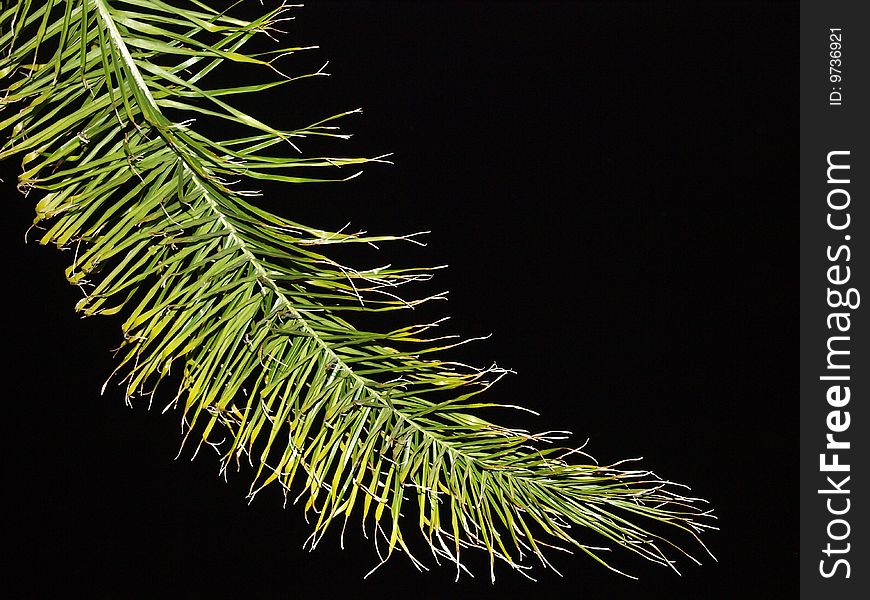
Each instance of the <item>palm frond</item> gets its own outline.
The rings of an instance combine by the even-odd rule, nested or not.
[[[277,37],[290,7],[281,5],[253,20],[239,19],[194,0],[178,4],[154,0],[57,0],[2,3],[0,130],[7,132],[0,159],[21,156],[20,192],[39,195],[35,224],[43,242],[75,251],[67,276],[85,295],[75,308],[85,315],[122,313],[125,319],[116,373],[128,400],[152,394],[174,365],[182,374],[172,405],[182,404],[185,437],[219,448],[222,472],[245,458],[256,471],[249,496],[274,483],[315,517],[309,544],[314,548],[332,523],[344,527],[354,513],[374,535],[382,562],[399,550],[411,555],[404,512],[417,512],[416,526],[436,559],[455,563],[458,577],[464,548],[481,548],[489,554],[492,573],[497,559],[524,573],[530,556],[549,566],[544,550],[552,546],[578,549],[606,566],[602,545],[619,547],[671,568],[676,554],[692,558],[682,544],[696,542],[712,517],[699,500],[682,495],[679,486],[645,471],[597,465],[581,451],[551,446],[559,433],[534,434],[497,425],[478,417],[482,409],[501,405],[477,397],[507,372],[498,368],[477,369],[438,358],[461,341],[435,333],[438,321],[382,332],[359,330],[346,320],[346,313],[403,310],[428,300],[401,300],[397,287],[431,278],[433,269],[388,267],[360,270],[340,265],[323,250],[328,245],[414,240],[414,236],[375,236],[315,229],[260,209],[244,186],[258,179],[293,184],[354,178],[358,166],[381,158],[302,157],[296,143],[314,136],[345,137],[334,126],[342,113],[293,130],[278,129],[234,107],[230,100],[323,73],[290,77],[279,71],[278,59],[306,48],[280,47],[267,51],[246,51],[252,40]],[[221,88],[209,85],[210,73],[233,64],[262,71],[269,80]],[[196,120],[247,132],[215,140]]]

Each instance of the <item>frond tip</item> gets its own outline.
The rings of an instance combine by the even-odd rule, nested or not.
[[[372,536],[382,562],[401,550],[423,569],[406,542],[408,511],[416,515],[416,525],[436,562],[445,561],[461,572],[463,550],[479,547],[489,554],[492,577],[498,560],[526,575],[531,557],[547,567],[546,549],[580,550],[608,568],[602,553],[615,546],[673,569],[675,555],[694,559],[682,542],[704,547],[699,537],[713,519],[701,500],[683,495],[682,488],[647,471],[595,465],[581,449],[555,448],[560,432],[533,434],[496,425],[476,415],[496,405],[478,397],[507,372],[497,367],[478,369],[436,358],[463,341],[435,334],[439,321],[382,332],[364,331],[345,320],[345,313],[403,310],[439,296],[410,301],[401,298],[399,287],[431,278],[433,268],[352,269],[320,252],[331,244],[370,244],[393,240],[415,241],[414,236],[377,236],[317,230],[257,208],[239,186],[254,179],[293,183],[349,180],[369,158],[302,157],[299,146],[311,136],[343,137],[333,123],[341,114],[290,130],[276,128],[232,106],[226,97],[258,93],[323,71],[292,78],[277,69],[276,59],[307,48],[280,48],[264,53],[243,50],[252,39],[275,36],[289,6],[282,5],[252,20],[236,18],[193,0],[178,6],[159,0],[57,0],[2,4],[0,129],[6,133],[0,159],[22,156],[21,192],[39,194],[35,226],[43,231],[41,242],[75,250],[67,278],[84,292],[76,308],[85,315],[122,313],[125,318],[116,374],[128,399],[152,394],[174,365],[180,367],[180,383],[171,405],[182,404],[185,441],[219,449],[222,471],[245,458],[256,471],[249,498],[275,482],[312,517],[313,531],[306,544],[314,549],[334,522],[344,529],[355,510]],[[209,87],[209,73],[230,63],[263,69],[274,81],[226,88]],[[216,121],[246,132],[230,139],[215,140],[197,127]]]

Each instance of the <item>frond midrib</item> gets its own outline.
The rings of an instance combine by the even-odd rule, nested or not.
[[[209,185],[203,182],[207,175],[184,152],[180,152],[174,140],[169,137],[165,123],[160,123],[154,116],[163,115],[126,45],[122,35],[116,26],[105,0],[94,0],[100,16],[107,28],[111,41],[117,48],[132,78],[149,104],[148,111],[142,111],[143,118],[155,129],[190,175],[219,222],[227,231],[226,235],[240,251],[257,274],[259,284],[268,287],[285,307],[290,315],[300,324],[300,328],[318,344],[326,354],[341,370],[358,383],[387,410],[436,444],[444,446],[454,460],[459,457],[468,462],[478,464],[485,469],[490,468],[486,463],[457,449],[455,444],[436,435],[400,411],[382,394],[371,385],[372,381],[357,374],[329,345],[308,322],[287,297],[278,283],[274,281],[219,206]],[[502,476],[514,474],[508,471],[500,472]],[[513,478],[519,483],[526,478]]]

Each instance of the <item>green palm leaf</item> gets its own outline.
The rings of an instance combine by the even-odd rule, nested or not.
[[[256,94],[295,80],[278,70],[277,59],[305,48],[246,51],[252,41],[276,35],[289,7],[282,5],[253,20],[238,19],[193,0],[180,6],[156,0],[58,0],[2,3],[0,128],[7,136],[0,158],[22,157],[19,191],[39,194],[35,224],[43,242],[75,250],[67,278],[84,292],[76,308],[84,314],[124,314],[117,372],[127,399],[151,395],[173,366],[182,373],[173,404],[182,404],[185,437],[219,449],[222,472],[245,459],[256,470],[250,495],[275,482],[313,514],[312,549],[335,522],[343,528],[354,513],[373,534],[382,563],[398,550],[412,556],[406,538],[410,513],[436,560],[454,562],[459,573],[463,549],[480,548],[489,553],[493,574],[496,558],[524,573],[530,556],[549,566],[544,550],[550,546],[579,549],[603,564],[602,546],[621,548],[673,568],[673,555],[691,556],[678,539],[690,542],[709,525],[710,512],[650,472],[575,462],[585,453],[549,445],[560,433],[533,434],[496,425],[477,416],[483,408],[502,406],[477,397],[507,371],[498,368],[476,369],[437,358],[460,341],[433,333],[438,322],[379,332],[356,329],[344,313],[404,310],[427,300],[402,301],[396,288],[432,277],[432,268],[384,268],[359,270],[340,265],[322,250],[329,244],[369,244],[391,240],[414,240],[414,236],[374,236],[317,230],[260,209],[243,186],[257,179],[288,183],[343,181],[358,175],[357,166],[384,158],[302,157],[295,142],[315,136],[341,137],[331,117],[294,130],[278,129],[232,106],[231,97]],[[267,73],[270,80],[217,89],[209,84],[210,73],[233,64]],[[245,133],[226,139],[208,137],[216,122]]]

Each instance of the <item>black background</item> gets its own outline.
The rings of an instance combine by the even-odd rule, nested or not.
[[[602,463],[640,455],[660,476],[686,483],[713,503],[721,530],[705,537],[718,562],[682,563],[683,576],[622,556],[615,563],[641,579],[627,580],[579,556],[556,557],[564,578],[540,569],[536,585],[502,568],[490,585],[483,561],[473,562],[479,576],[454,583],[450,566],[419,575],[401,555],[363,582],[377,558],[371,544],[351,529],[343,552],[332,535],[312,554],[300,548],[309,531],[297,506],[282,511],[277,493],[246,505],[247,472],[219,480],[214,455],[174,460],[178,445],[179,414],[125,408],[119,388],[98,393],[113,364],[109,350],[120,341],[118,319],[80,320],[71,309],[79,292],[63,281],[64,254],[22,242],[34,205],[14,192],[15,165],[3,165],[6,322],[4,462],[7,507],[4,539],[14,587],[38,596],[82,590],[99,597],[311,597],[522,598],[591,597],[734,598],[753,592],[778,599],[797,593],[797,570],[798,64],[796,3],[354,2],[312,2],[288,28],[293,42],[322,48],[283,63],[288,71],[329,61],[330,78],[301,81],[257,106],[264,116],[301,124],[343,109],[366,109],[343,124],[355,137],[333,145],[333,154],[393,154],[394,166],[369,166],[362,178],[341,185],[267,190],[269,206],[310,225],[338,228],[347,222],[373,232],[431,231],[428,247],[387,246],[371,261],[451,265],[437,276],[438,288],[450,289],[450,302],[433,306],[426,315],[450,314],[452,331],[493,337],[461,351],[460,358],[479,364],[497,363],[518,371],[493,390],[493,399],[525,405],[543,414],[517,422],[531,429],[569,428]]]

